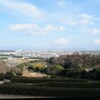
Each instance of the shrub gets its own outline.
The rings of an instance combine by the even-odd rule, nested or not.
[[[0,74],[0,81],[4,80],[4,75],[2,74]]]

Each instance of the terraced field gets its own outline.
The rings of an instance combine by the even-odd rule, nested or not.
[[[98,81],[91,81],[80,79],[39,79],[22,77],[16,78],[18,77],[14,77],[12,78],[11,79],[11,83],[5,83],[0,85],[0,94],[5,94],[16,95],[20,95],[36,97],[41,97],[39,98],[46,97],[53,97],[58,98],[62,97],[67,98],[84,97],[100,97],[100,82]]]

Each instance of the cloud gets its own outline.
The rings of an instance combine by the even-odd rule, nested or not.
[[[66,8],[66,2],[65,4],[64,0],[59,0],[61,1],[57,2],[57,5],[62,8]]]
[[[38,31],[34,33],[32,31],[32,34],[41,35],[46,34],[46,31],[41,30],[39,31]]]
[[[84,30],[80,30],[84,33],[94,35],[100,34],[100,29],[96,28],[92,29],[85,30],[83,29]]]
[[[20,13],[21,14],[25,16],[30,17],[41,18],[43,15],[43,13],[39,8],[32,4],[23,2],[19,2],[14,0],[0,0],[0,5],[1,5],[11,10],[13,10]]]
[[[57,31],[59,29],[55,26],[51,25],[47,25],[44,29],[46,31]]]
[[[95,41],[95,45],[99,45],[100,47],[100,39],[96,39]]]
[[[88,19],[92,19],[92,16],[86,13],[82,13],[78,16]]]
[[[61,38],[57,40],[53,43],[56,45],[64,45],[69,44],[69,39]]]
[[[42,30],[47,31],[65,31],[67,29],[65,27],[61,26],[48,25]]]
[[[80,19],[79,23],[82,24],[92,24],[93,22],[92,23],[93,17],[91,15],[84,13],[80,14],[79,15]]]
[[[21,32],[30,31],[34,30],[32,31],[37,30],[39,30],[41,28],[36,24],[13,24],[11,25],[10,25],[9,29],[11,30],[9,31],[17,32]]]
[[[66,31],[66,28],[62,26],[46,25],[45,27],[40,27],[39,25],[35,24],[11,24],[8,29],[9,31],[7,32],[13,32],[14,33],[15,32],[20,33],[18,32],[25,33],[36,34],[36,35],[49,33],[52,32],[61,32]]]
[[[59,31],[63,32],[61,31],[66,31],[66,28],[62,26],[59,27]]]
[[[69,23],[69,24],[74,25],[84,25],[93,24],[93,20],[94,18],[90,15],[86,13],[81,13],[83,14],[80,14],[77,16],[76,17],[74,20],[70,20]]]
[[[59,22],[67,23],[69,25],[82,25],[91,24],[92,22],[92,18],[93,20],[92,16],[86,13],[76,14],[75,12],[74,14],[70,12],[71,8],[70,10],[66,9],[69,7],[66,8],[66,4],[67,6],[70,5],[71,5],[72,8],[73,3],[71,2],[66,1],[68,2],[65,1],[67,0],[58,0],[60,1],[55,3],[59,4],[57,5],[63,7],[64,9],[64,10],[63,12],[59,7],[56,11],[56,14],[54,10],[54,13],[53,10],[47,10],[49,9],[43,10],[41,9],[37,6],[32,3],[26,2],[23,0],[0,0],[0,5],[4,6],[4,7],[9,10],[6,11],[12,11],[14,12],[9,14],[15,14],[15,12],[18,16],[22,16],[22,18],[26,18],[27,20],[31,20],[32,22],[34,21],[38,22],[43,21],[45,23],[50,22],[51,24],[51,20],[56,23]],[[75,16],[70,18],[68,18],[69,14],[71,16]],[[65,10],[66,10],[68,11],[65,12]],[[67,17],[67,21],[66,19]],[[67,13],[68,12],[70,13]]]
[[[99,20],[98,19],[97,17],[93,17],[92,15],[85,13],[81,13],[77,14],[73,14],[67,15],[68,14],[63,15],[62,14],[60,19],[59,17],[59,20],[61,23],[73,26],[75,26],[78,25],[76,26],[83,25],[88,25],[93,24],[95,20]],[[74,17],[73,18],[73,16],[74,16]]]

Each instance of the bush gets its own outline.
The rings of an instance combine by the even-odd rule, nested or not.
[[[2,74],[0,74],[0,81],[4,80],[4,75]]]

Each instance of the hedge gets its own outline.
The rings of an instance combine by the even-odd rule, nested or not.
[[[36,83],[49,82],[88,82],[88,80],[84,79],[40,79],[32,78],[20,77],[16,78],[18,77],[12,77],[11,80],[12,83]]]
[[[53,88],[57,87],[60,88],[60,87],[64,88],[62,87],[69,88],[100,88],[100,83],[94,83],[96,82],[91,83],[85,82],[84,83],[78,82],[72,83],[74,82],[47,82],[45,83],[37,83],[33,85],[35,86],[48,87],[55,87]]]
[[[44,87],[29,86],[24,85],[26,86],[22,85],[24,86],[19,85],[21,86],[17,85],[19,86],[12,84],[3,84],[5,85],[0,85],[0,93],[3,94],[1,93],[6,94],[17,94],[24,95],[39,96],[47,96],[62,97],[100,97],[100,88],[58,88]]]

